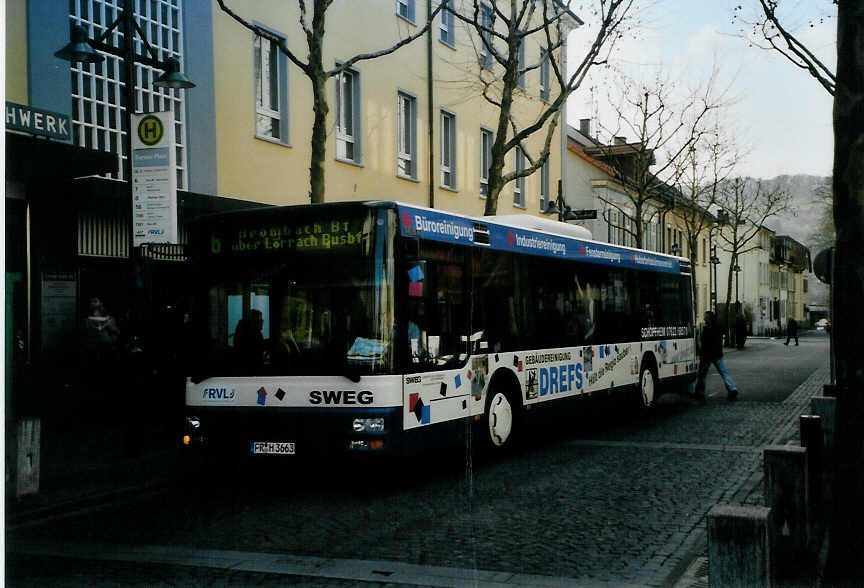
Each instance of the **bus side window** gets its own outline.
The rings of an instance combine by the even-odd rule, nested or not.
[[[434,370],[456,365],[467,360],[468,338],[468,318],[464,268],[459,262],[464,255],[458,255],[452,246],[423,243],[423,260],[409,261],[406,267],[408,277],[407,332],[408,355],[411,369]]]

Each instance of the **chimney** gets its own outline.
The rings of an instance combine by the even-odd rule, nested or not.
[[[617,145],[625,145],[627,144],[626,137],[620,136],[615,136],[614,139],[614,144]]]
[[[592,119],[588,118],[584,118],[579,120],[579,129],[580,133],[587,137],[590,137],[591,127],[590,120]]]

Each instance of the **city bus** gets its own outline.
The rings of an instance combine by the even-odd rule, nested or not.
[[[470,430],[471,438],[494,450],[507,448],[524,432],[525,419],[544,409],[579,410],[581,399],[611,397],[650,407],[662,388],[683,383],[696,371],[691,270],[688,259],[592,241],[586,229],[527,215],[511,217],[472,217],[395,202],[368,201],[251,209],[202,217],[191,230],[190,248],[195,292],[190,303],[193,326],[185,391],[186,419],[184,445],[247,456],[300,456],[333,453],[412,454],[460,439]]]

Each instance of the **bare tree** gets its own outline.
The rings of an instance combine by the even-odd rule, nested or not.
[[[860,467],[864,456],[864,378],[860,351],[864,346],[864,306],[861,302],[864,298],[864,231],[864,138],[864,58],[860,50],[864,42],[864,4],[850,0],[838,0],[837,84],[834,96],[834,141],[833,194],[834,218],[837,236],[835,250],[834,316],[843,318],[833,321],[832,334],[836,358],[837,398],[838,469],[835,484],[835,498],[828,563],[828,577],[835,579],[845,576],[854,576],[860,584],[864,579],[864,566],[861,556],[864,551],[864,538],[861,533],[864,523],[864,510],[860,506],[860,497],[864,491],[864,470]]]
[[[684,224],[687,249],[691,262],[695,267],[700,235],[707,231],[712,232],[715,227],[714,217],[708,212],[716,205],[720,188],[729,180],[741,158],[741,154],[734,143],[734,139],[725,132],[726,126],[717,120],[712,131],[704,134],[691,145],[685,157],[675,164],[673,174],[678,191],[677,214]]]
[[[220,9],[240,24],[259,36],[270,41],[296,66],[300,69],[309,80],[312,88],[314,120],[311,141],[310,172],[310,203],[323,203],[325,196],[325,182],[324,167],[329,107],[326,95],[326,83],[328,79],[339,76],[358,62],[389,55],[427,33],[432,20],[441,9],[440,5],[434,10],[423,27],[389,47],[376,51],[358,54],[340,63],[337,67],[325,69],[323,64],[326,15],[327,11],[331,6],[334,0],[311,0],[312,8],[311,22],[308,17],[305,0],[298,0],[299,8],[299,24],[305,37],[308,51],[305,62],[288,47],[284,39],[240,16],[226,4],[226,0],[217,0]]]
[[[480,69],[481,92],[484,99],[499,111],[491,153],[485,215],[496,215],[499,194],[507,183],[534,173],[547,161],[553,136],[558,125],[561,107],[572,92],[578,89],[591,67],[607,62],[608,50],[621,31],[634,0],[598,0],[591,14],[596,21],[597,30],[581,61],[569,73],[563,70],[560,54],[568,31],[567,21],[575,16],[569,10],[570,0],[510,0],[508,9],[501,9],[507,2],[487,3],[480,0],[471,0],[466,10],[452,10],[456,18],[473,28]],[[522,125],[515,115],[513,106],[525,74],[541,67],[549,67],[551,83],[556,84],[557,94],[550,93],[549,100],[533,121]],[[545,48],[540,62],[524,63],[524,47],[527,39],[537,39]],[[530,163],[522,169],[504,173],[506,156],[520,148]],[[539,153],[533,154],[526,148],[525,141],[532,135],[545,130],[545,138]]]
[[[834,246],[836,238],[836,233],[833,215],[833,202],[831,188],[831,180],[826,178],[826,183],[815,188],[813,192],[813,197],[818,206],[818,216],[814,230],[808,237],[808,244],[813,252],[817,252]]]
[[[753,46],[777,52],[797,67],[805,70],[832,95],[834,95],[837,81],[834,71],[806,46],[793,31],[786,27],[778,12],[781,6],[780,0],[758,0],[760,10],[758,16],[752,21],[742,15],[743,6],[739,5],[734,8],[733,20],[737,20],[749,26],[751,30],[743,32]],[[809,27],[813,27],[817,22],[821,24],[831,18],[833,11],[829,6],[838,4],[837,0],[825,0],[825,10],[820,14],[815,14],[810,18]]]
[[[705,123],[709,114],[724,106],[725,91],[718,91],[716,86],[717,74],[716,68],[703,87],[691,93],[676,104],[673,100],[673,85],[658,75],[651,85],[625,80],[619,100],[610,101],[613,112],[614,126],[600,125],[610,136],[611,142],[589,149],[589,153],[598,157],[612,168],[615,177],[626,189],[622,202],[606,199],[605,221],[610,222],[609,209],[616,209],[625,220],[623,231],[630,235],[635,246],[641,248],[645,245],[644,230],[654,220],[678,205],[678,191],[672,187],[677,181],[676,175],[686,169],[685,163],[707,129]],[[662,155],[662,160],[658,161],[657,154]],[[627,136],[636,139],[628,142]]]
[[[792,52],[801,62],[784,55],[799,67],[803,66],[834,98],[833,214],[836,236],[834,255],[833,311],[835,318],[832,330],[836,368],[837,424],[837,459],[828,556],[823,581],[828,586],[846,583],[850,585],[864,583],[864,562],[860,556],[864,551],[864,536],[859,532],[864,526],[864,510],[860,506],[860,497],[864,491],[864,470],[860,466],[864,458],[864,373],[859,351],[864,347],[864,304],[864,258],[860,255],[864,248],[864,148],[864,79],[864,57],[860,50],[864,40],[864,5],[856,0],[825,0],[825,7],[832,9],[836,5],[837,41],[837,68],[833,71],[808,57],[814,53],[795,38],[792,47],[800,47],[800,53]],[[779,2],[775,0],[763,12],[779,32],[786,29],[776,11]],[[817,23],[821,16],[809,20]]]
[[[716,204],[729,218],[718,232],[718,243],[721,249],[730,254],[730,263],[728,268],[725,304],[728,329],[732,319],[729,309],[731,301],[733,272],[741,256],[760,247],[759,235],[768,220],[790,209],[790,196],[786,191],[776,188],[767,188],[760,180],[736,177],[721,184],[717,194]]]

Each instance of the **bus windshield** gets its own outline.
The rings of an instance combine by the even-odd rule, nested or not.
[[[199,283],[199,310],[206,328],[207,350],[200,366],[205,376],[306,375],[362,375],[392,373],[393,357],[393,225],[396,216],[386,210],[353,210],[349,213],[293,210],[289,216],[280,214],[237,216],[222,219],[206,227],[199,236],[206,252],[202,278],[206,283],[206,293]]]

